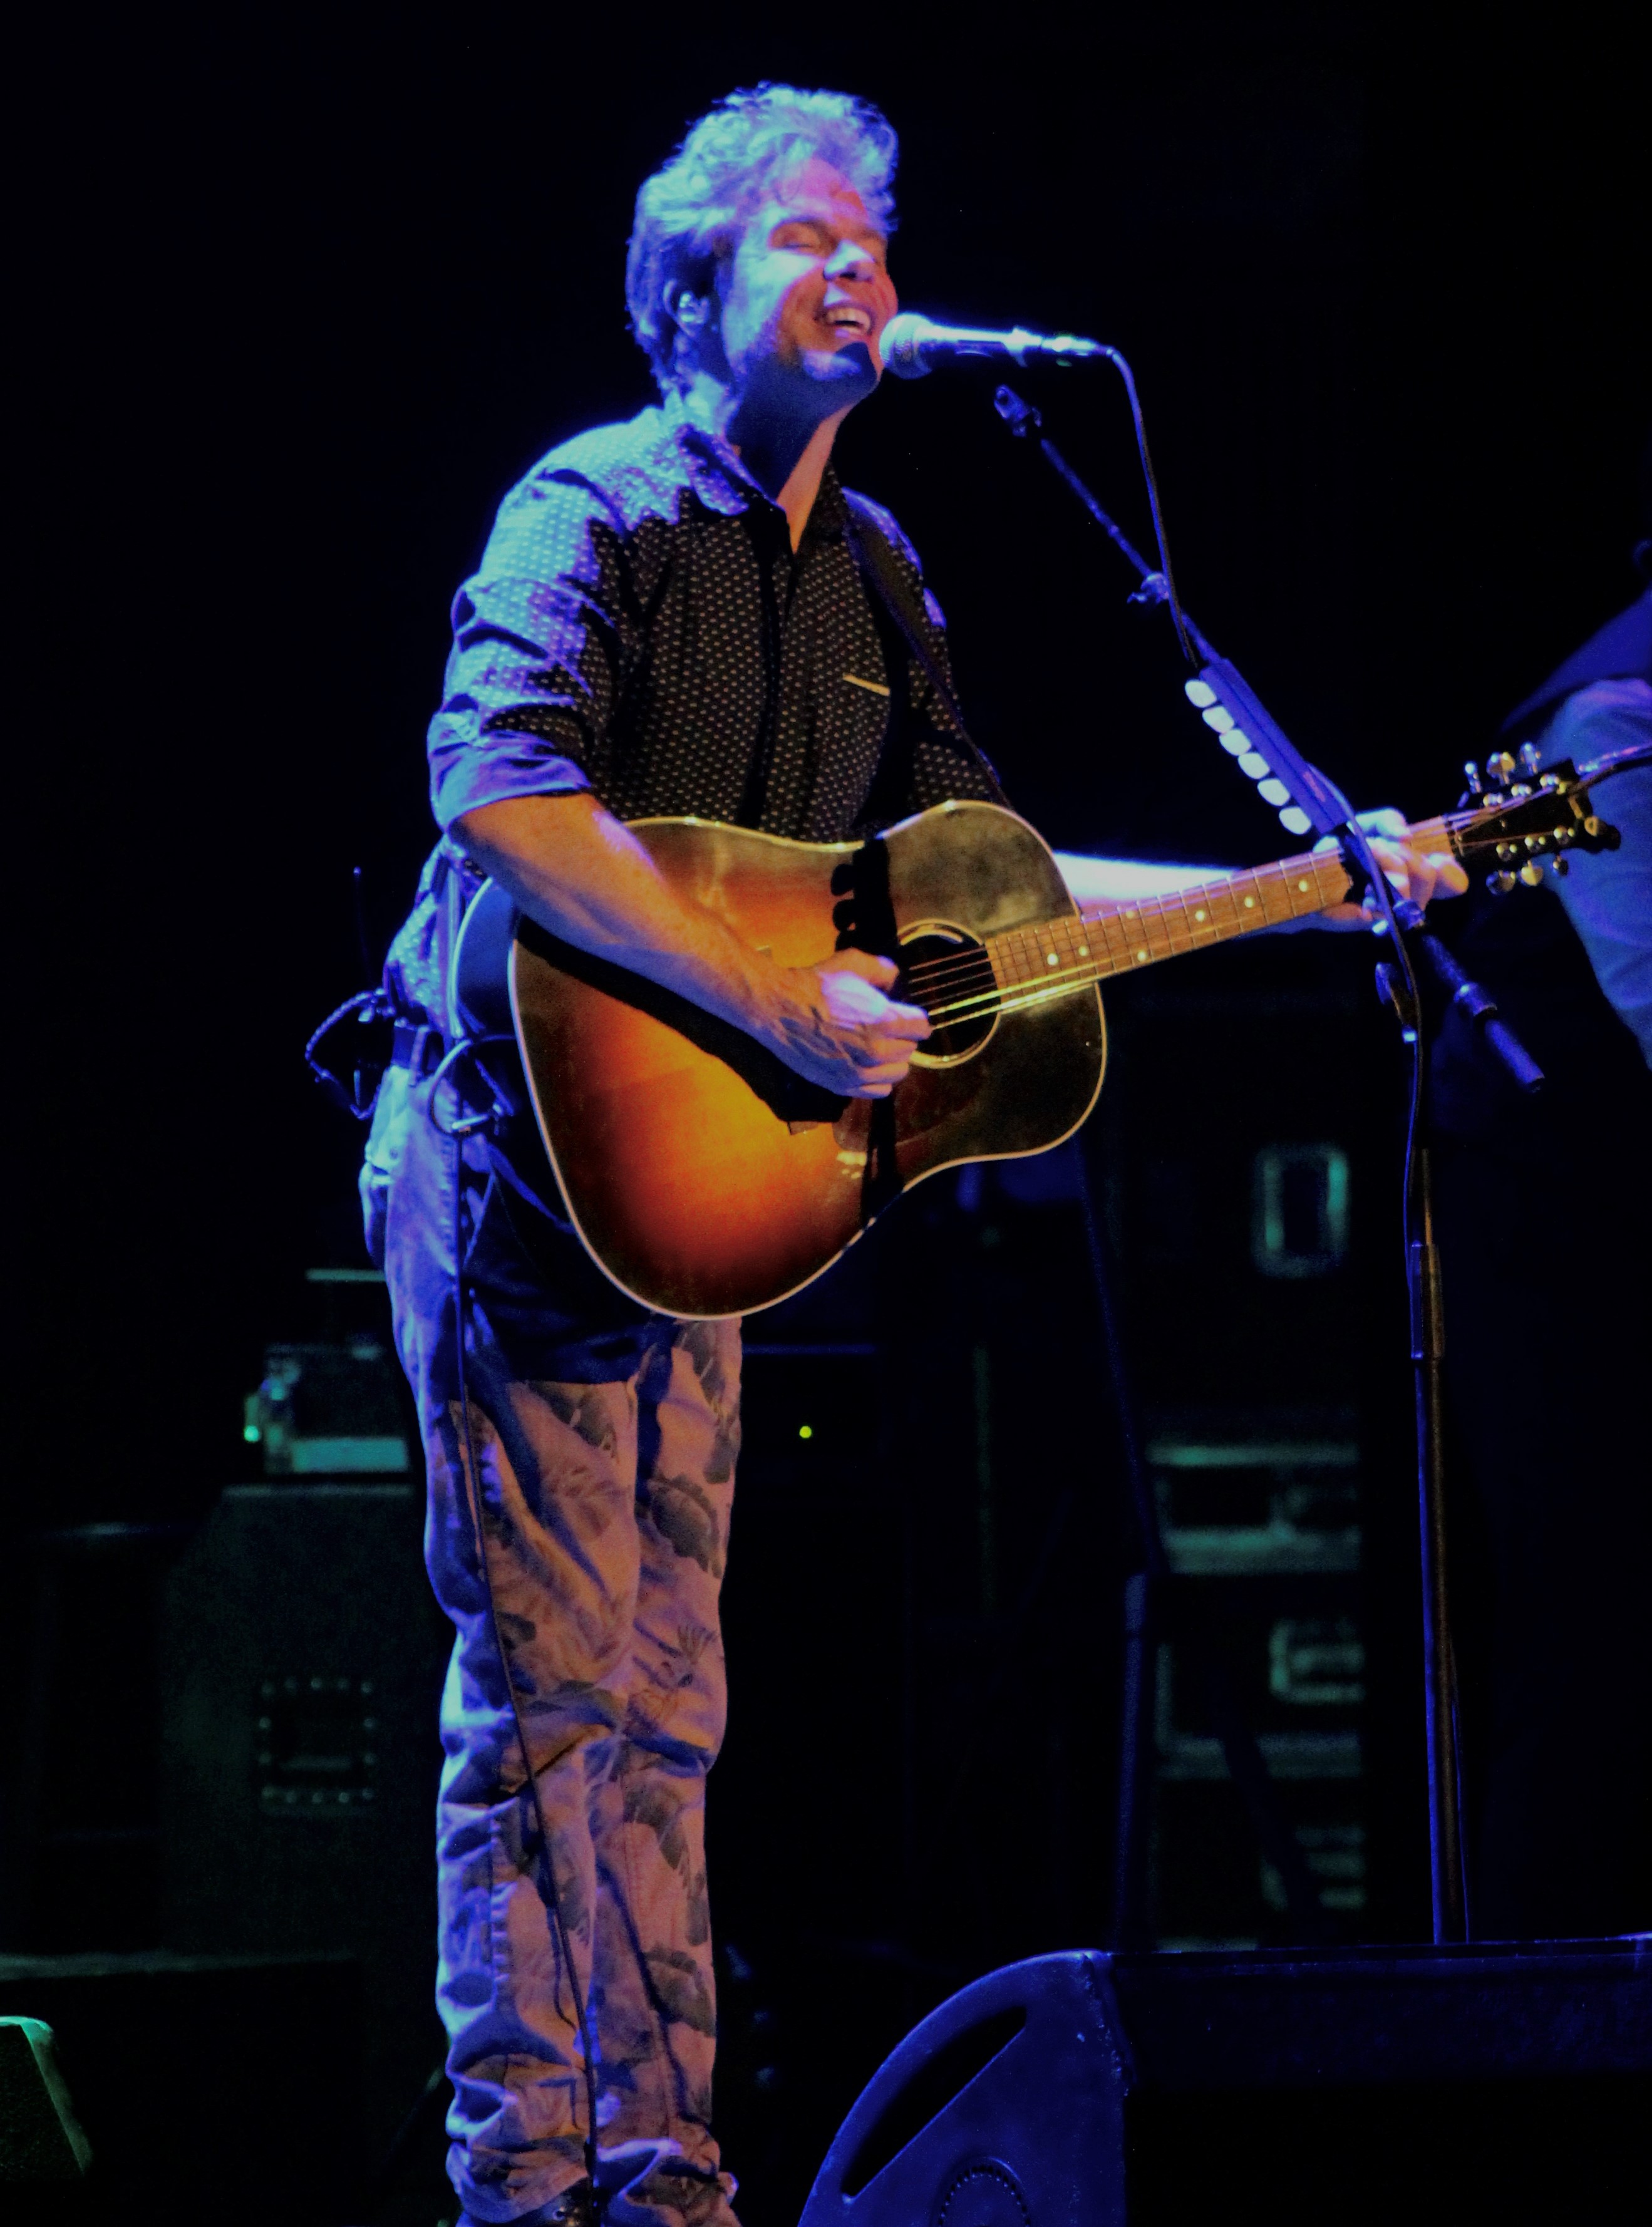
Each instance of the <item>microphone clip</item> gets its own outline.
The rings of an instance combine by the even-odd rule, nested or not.
[[[1043,413],[1034,405],[1028,403],[1006,385],[1000,385],[994,393],[994,407],[1014,437],[1023,438],[1043,430]]]

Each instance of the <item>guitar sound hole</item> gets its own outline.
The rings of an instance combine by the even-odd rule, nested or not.
[[[981,943],[960,929],[927,925],[903,938],[900,951],[903,977],[896,994],[924,1006],[936,1021],[934,1032],[915,1056],[915,1064],[947,1065],[970,1056],[988,1039],[997,1024],[995,989],[990,960]],[[966,1009],[954,1018],[936,1018],[960,1003]]]

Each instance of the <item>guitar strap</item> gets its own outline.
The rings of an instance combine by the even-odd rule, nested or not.
[[[928,639],[928,619],[910,587],[871,505],[864,498],[845,488],[844,533],[849,552],[873,598],[875,610],[881,609],[892,621],[909,660],[915,660],[924,673],[957,736],[985,773],[996,801],[1007,802],[995,767],[968,731],[954,692]]]

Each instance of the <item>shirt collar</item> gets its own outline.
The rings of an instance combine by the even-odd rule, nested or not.
[[[776,512],[778,507],[747,471],[735,450],[720,436],[707,430],[689,416],[680,395],[673,392],[665,403],[666,414],[696,495],[710,509],[725,515],[738,515],[756,505]],[[805,532],[805,538],[841,539],[845,501],[834,467],[828,461]]]
[[[734,450],[726,441],[691,418],[680,393],[673,392],[665,401],[665,413],[695,495],[710,509],[725,515],[737,515],[749,508],[754,501],[766,505],[769,500],[744,469]]]
[[[844,521],[847,506],[842,486],[833,465],[829,460],[823,472],[820,484],[806,529],[806,534],[825,539],[841,539],[844,535]]]

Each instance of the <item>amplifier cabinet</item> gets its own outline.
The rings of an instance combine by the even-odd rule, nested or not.
[[[164,1938],[169,1949],[199,1954],[348,1952],[361,1972],[364,2043],[362,2155],[381,2154],[443,2052],[433,2001],[436,1941],[434,1810],[440,1761],[437,1707],[452,1632],[429,1591],[420,1553],[423,1496],[410,1484],[350,1483],[232,1486],[171,1574],[164,1603],[161,1656],[163,1707],[162,1866]],[[313,2036],[313,2078],[328,2082],[327,2035]]]

